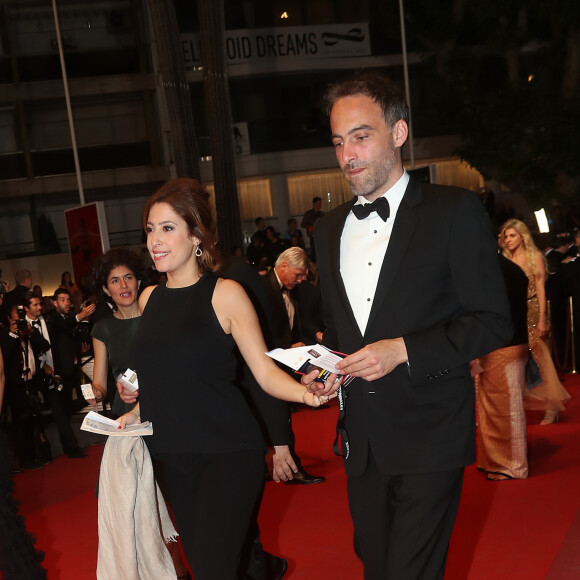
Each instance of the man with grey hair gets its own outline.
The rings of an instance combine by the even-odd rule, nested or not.
[[[266,314],[268,328],[262,328],[269,348],[288,348],[303,345],[300,327],[299,306],[292,294],[292,290],[307,278],[310,261],[304,250],[298,247],[290,247],[279,255],[274,266],[264,278],[269,300],[269,310]],[[274,445],[275,452],[273,458],[275,480],[283,479],[286,483],[295,484],[307,484],[324,482],[326,478],[313,476],[304,470],[299,459],[294,450],[294,437],[290,412],[288,412],[288,437],[289,445]]]

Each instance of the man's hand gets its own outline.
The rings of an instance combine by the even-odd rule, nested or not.
[[[344,358],[336,365],[344,374],[362,378],[368,381],[376,380],[390,373],[400,364],[407,362],[408,358],[405,344],[403,338],[386,339],[368,345],[356,352]]]
[[[123,402],[130,404],[136,403],[138,399],[138,391],[131,391],[125,388],[121,383],[117,381],[116,384],[120,397]]]
[[[96,307],[96,305],[95,304],[91,304],[83,307],[77,315],[78,322],[79,321],[89,318],[91,314],[95,311]]]
[[[287,481],[293,479],[293,474],[297,472],[298,469],[293,459],[288,445],[273,446],[272,463],[272,478],[277,484],[281,481]]]

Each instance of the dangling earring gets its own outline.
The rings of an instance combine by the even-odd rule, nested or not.
[[[199,246],[199,245],[200,244],[196,245],[195,254],[195,256],[199,258],[200,257],[202,256],[203,252]]]

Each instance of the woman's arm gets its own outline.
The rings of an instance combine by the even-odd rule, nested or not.
[[[547,332],[548,327],[547,326],[546,309],[547,307],[545,290],[546,276],[546,270],[543,256],[538,252],[535,257],[536,263],[536,291],[539,307],[539,318],[536,329],[539,336],[544,336]]]
[[[272,359],[265,354],[267,350],[253,305],[242,287],[237,283],[231,280],[219,279],[212,300],[212,304],[224,332],[231,333],[241,353],[258,383],[267,393],[277,398],[293,402],[304,403],[316,407],[327,401],[329,397],[321,397],[308,392],[305,388],[276,366]]]
[[[93,342],[94,362],[92,387],[95,398],[95,404],[102,401],[105,398],[107,391],[108,355],[106,345],[100,340],[93,337],[92,342]]]

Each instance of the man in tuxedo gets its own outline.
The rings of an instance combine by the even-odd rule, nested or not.
[[[344,407],[339,413],[339,430],[348,482],[349,505],[354,525],[354,547],[364,566],[366,580],[443,579],[449,540],[457,512],[465,466],[475,460],[474,390],[468,362],[508,343],[513,332],[504,282],[497,264],[497,250],[488,219],[476,195],[461,189],[421,183],[403,169],[401,150],[408,137],[408,110],[400,89],[382,75],[366,71],[356,79],[331,86],[326,96],[337,160],[356,198],[335,209],[316,223],[315,236],[324,308],[324,343],[349,355],[338,364],[341,373],[357,378],[338,393]],[[330,394],[339,386],[332,374],[324,386],[314,382],[312,373],[302,379],[311,391]]]
[[[48,331],[50,335],[52,356],[54,363],[54,372],[61,377],[63,382],[62,397],[65,408],[69,415],[85,404],[80,391],[80,378],[79,363],[81,351],[81,342],[79,338],[79,325],[87,322],[96,305],[92,304],[84,308],[75,316],[71,311],[72,304],[70,291],[60,288],[55,291],[53,298],[54,311],[48,320]],[[77,458],[87,456],[80,450],[65,450],[69,457]],[[77,407],[73,407],[72,396],[74,390],[77,394]]]
[[[59,435],[60,442],[64,452],[71,458],[82,458],[87,456],[80,448],[72,428],[70,416],[66,409],[63,390],[63,384],[55,374],[52,350],[52,342],[47,324],[41,313],[42,309],[41,300],[30,291],[25,295],[26,320],[33,329],[40,334],[47,343],[45,350],[40,356],[39,375],[42,379],[44,396],[50,407]]]
[[[269,310],[266,317],[266,324],[262,324],[263,330],[268,348],[281,348],[285,349],[303,345],[300,327],[299,305],[292,295],[292,291],[307,277],[309,261],[305,251],[298,247],[292,247],[279,254],[274,266],[264,278],[266,288],[268,296]],[[277,480],[276,472],[283,472],[282,479],[288,484],[308,484],[321,483],[325,481],[325,477],[312,475],[305,471],[297,454],[294,447],[295,439],[293,431],[289,405],[285,404],[287,411],[287,420],[289,445],[276,445],[273,459],[275,472],[273,477]]]
[[[13,306],[9,314],[9,326],[0,326],[0,346],[5,360],[6,405],[10,410],[11,421],[8,425],[8,431],[15,454],[15,470],[19,472],[26,469],[40,469],[50,460],[50,450],[45,437],[41,414],[41,407],[39,374],[41,353],[47,349],[48,345],[41,335],[28,324],[20,310],[23,306]]]

